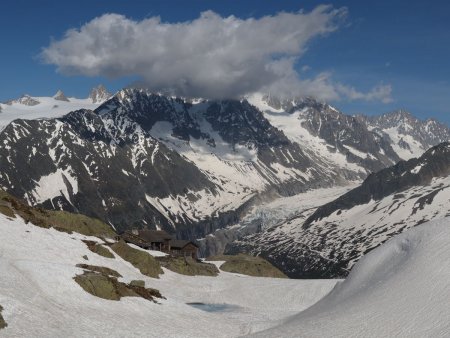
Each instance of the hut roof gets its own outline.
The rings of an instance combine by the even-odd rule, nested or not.
[[[174,249],[182,249],[187,245],[190,243],[194,245],[194,246],[198,248],[198,245],[190,241],[186,240],[172,240],[170,243],[171,248]]]
[[[163,243],[167,240],[171,240],[172,236],[166,232],[161,230],[139,230],[135,235],[132,231],[127,231],[122,234],[122,238],[133,242],[145,244],[143,243]]]
[[[160,242],[162,243],[167,240],[171,240],[172,236],[166,232],[162,230],[139,230],[138,235],[140,238],[148,242]]]
[[[123,234],[122,232],[121,238],[128,242],[138,245],[144,245],[147,243],[143,239],[138,236],[133,234],[130,232],[124,232]]]

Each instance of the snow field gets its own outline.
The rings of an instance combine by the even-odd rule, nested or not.
[[[137,269],[116,255],[115,259],[105,258],[89,251],[81,239],[99,240],[93,237],[59,232],[53,229],[45,229],[0,215],[0,231],[4,239],[0,243],[0,303],[4,308],[3,315],[8,325],[0,334],[9,337],[140,337],[144,336],[183,337],[234,337],[264,329],[277,324],[283,319],[305,309],[316,302],[332,289],[336,280],[294,280],[251,277],[223,272],[217,277],[183,276],[166,270],[159,280],[141,275]],[[104,266],[118,271],[123,277],[118,280],[126,282],[136,279],[145,280],[146,286],[158,289],[167,300],[159,300],[158,304],[139,298],[126,297],[117,302],[101,299],[86,293],[72,278],[83,271],[74,266],[79,263]],[[237,306],[236,310],[221,312],[207,312],[188,306],[189,302],[228,304]],[[83,260],[82,255],[88,255],[89,261]]]
[[[276,327],[256,334],[257,337],[450,337],[450,331],[450,217],[439,221],[428,222],[395,237],[366,255],[355,266],[346,280],[337,284],[331,292],[317,303],[305,311],[298,314]]]
[[[62,117],[64,115],[72,111],[80,109],[89,109],[94,110],[102,103],[92,103],[92,99],[85,99],[69,98],[70,102],[57,100],[52,97],[32,97],[41,103],[34,106],[29,106],[18,103],[13,103],[12,105],[0,104],[1,109],[0,118],[0,130],[1,130],[12,121],[16,119],[40,119],[45,118],[45,119]]]

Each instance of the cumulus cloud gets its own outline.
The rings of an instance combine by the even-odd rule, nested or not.
[[[338,83],[336,86],[336,90],[341,94],[346,97],[350,100],[355,100],[376,101],[380,101],[384,103],[389,103],[393,101],[391,96],[392,90],[392,85],[385,85],[381,84],[376,86],[369,91],[364,93],[357,91],[354,87],[348,86]]]
[[[92,20],[79,28],[68,30],[61,39],[53,41],[41,52],[41,58],[47,63],[56,65],[59,72],[70,75],[101,76],[116,78],[127,76],[138,76],[142,85],[157,91],[169,91],[177,95],[214,98],[237,97],[256,91],[267,90],[288,92],[297,95],[313,95],[323,99],[339,99],[342,95],[352,99],[365,99],[354,88],[344,86],[340,87],[332,82],[328,73],[323,73],[312,79],[300,79],[294,65],[306,50],[308,42],[317,37],[331,33],[337,29],[348,12],[345,8],[337,9],[322,4],[310,12],[282,13],[258,18],[241,19],[234,16],[223,17],[211,11],[202,12],[196,20],[177,23],[164,23],[158,16],[137,21],[118,14],[106,14]],[[374,100],[381,95],[378,91],[371,94]]]
[[[270,84],[263,86],[262,91],[272,93],[278,96],[285,97],[311,96],[326,101],[339,101],[343,100],[350,101],[360,100],[367,101],[380,101],[384,103],[389,103],[393,101],[392,96],[392,86],[388,84],[380,84],[374,87],[367,92],[363,92],[359,91],[353,87],[341,83],[334,80],[331,72],[322,72],[313,78],[305,79],[300,78],[294,68],[295,58],[287,58],[271,64],[271,68],[276,74],[280,75],[279,79]]]

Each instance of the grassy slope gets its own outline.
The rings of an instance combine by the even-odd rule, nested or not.
[[[75,214],[63,211],[46,210],[41,208],[35,208],[29,206],[23,202],[0,189],[0,212],[9,217],[13,218],[17,215],[23,218],[25,221],[44,228],[48,228],[52,227],[59,231],[72,232],[77,232],[84,235],[103,237],[113,237],[116,235],[114,231],[111,227],[102,221],[79,214]]]
[[[87,246],[89,250],[101,256],[108,258],[114,259],[115,257],[107,248],[100,244],[96,242],[87,240],[83,240],[83,241]]]
[[[197,275],[204,276],[217,276],[219,272],[215,265],[206,263],[198,262],[189,257],[188,258],[180,257],[172,257],[168,256],[166,257],[159,257],[155,258],[160,262],[160,265],[174,272],[185,275],[193,276]]]
[[[287,276],[263,258],[246,255],[242,254],[236,255],[220,255],[207,258],[207,260],[212,261],[226,261],[220,267],[221,270],[229,272],[243,274],[251,276],[260,277],[288,278]]]
[[[111,249],[122,258],[130,263],[138,269],[144,275],[155,278],[159,278],[159,274],[162,274],[163,272],[157,260],[152,256],[148,253],[141,250],[135,249],[126,244],[122,239],[120,241],[111,245]]]
[[[94,267],[94,269],[89,270],[85,270],[83,274],[75,276],[74,279],[85,291],[97,297],[105,299],[118,301],[123,297],[140,297],[149,300],[155,301],[154,298],[163,298],[158,290],[141,286],[135,284],[119,282],[116,277],[112,276],[108,270],[108,268],[100,267]]]

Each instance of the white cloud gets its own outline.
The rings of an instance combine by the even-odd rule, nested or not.
[[[389,103],[393,101],[391,96],[392,92],[392,85],[385,85],[381,84],[374,87],[369,91],[365,93],[359,92],[353,87],[352,87],[337,83],[336,87],[336,91],[350,100],[380,101],[384,103]]]
[[[301,71],[304,72],[310,71],[311,69],[312,68],[308,65],[305,65],[301,67]]]
[[[320,5],[310,12],[282,13],[260,18],[241,19],[234,16],[223,17],[211,11],[203,12],[196,20],[177,23],[164,23],[158,16],[136,21],[117,14],[106,14],[92,20],[80,28],[67,31],[62,39],[51,42],[40,54],[44,62],[56,65],[59,72],[70,75],[99,76],[114,78],[136,75],[140,78],[141,85],[157,91],[170,91],[177,95],[210,98],[237,97],[256,91],[271,90],[285,94],[310,95],[326,100],[336,100],[346,97],[350,99],[381,99],[386,88],[380,87],[372,93],[363,94],[350,87],[332,83],[330,73],[323,73],[312,79],[300,79],[295,67],[296,62],[306,50],[308,42],[312,39],[335,31],[347,13],[346,8],[335,9],[330,6]]]
[[[339,101],[343,100],[350,101],[360,100],[369,101],[380,101],[384,103],[389,103],[393,101],[391,96],[392,92],[392,85],[385,85],[381,84],[374,87],[367,92],[362,92],[357,90],[353,87],[338,82],[333,79],[331,72],[321,72],[315,78],[305,79],[299,77],[294,68],[295,59],[291,58],[276,62],[274,62],[270,65],[276,74],[280,75],[279,80],[275,81],[269,85],[263,87],[262,92],[270,92],[276,95],[285,97],[311,96],[324,101]]]

